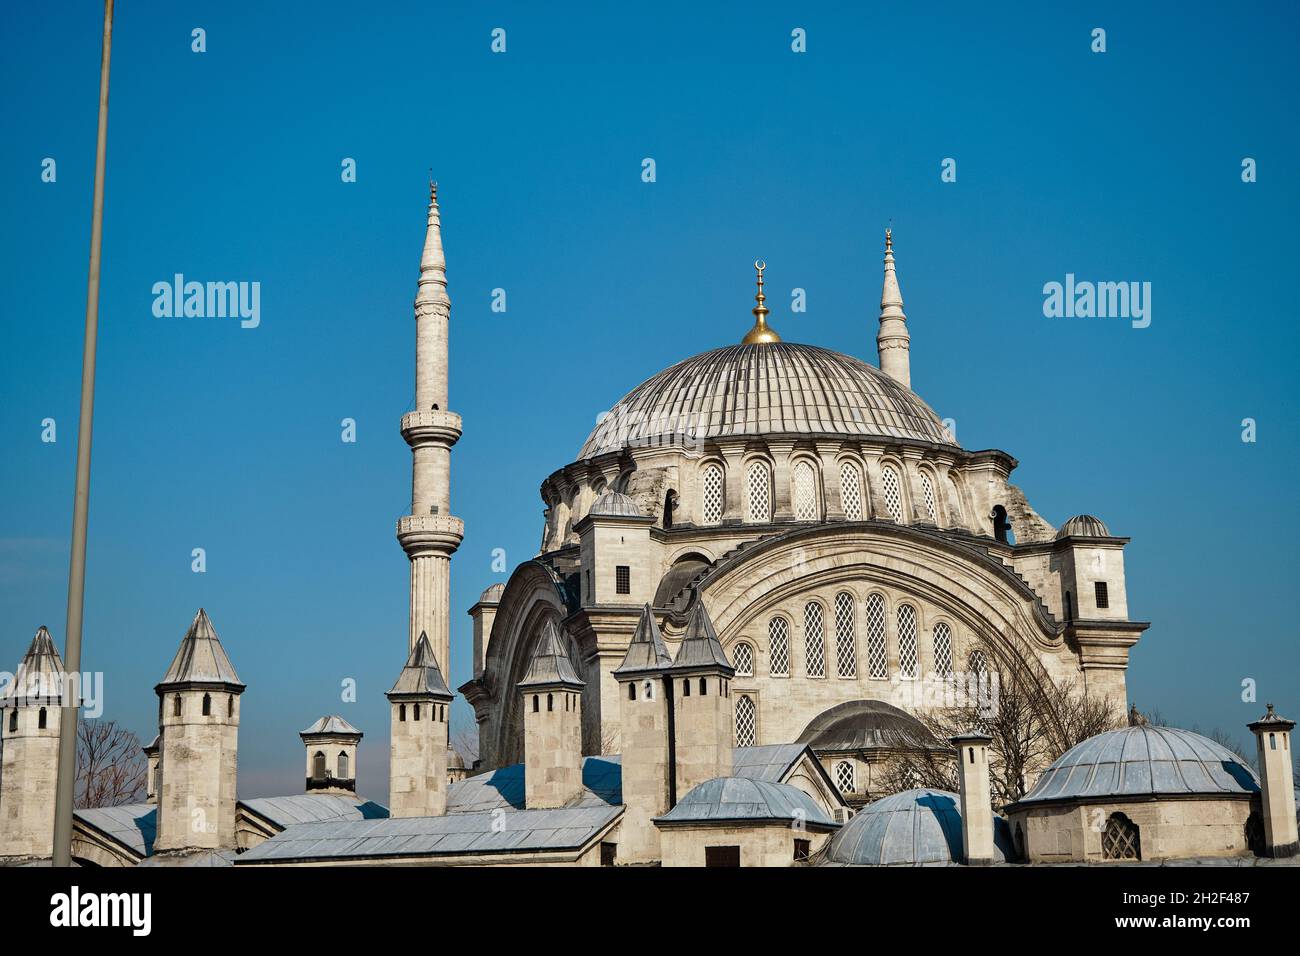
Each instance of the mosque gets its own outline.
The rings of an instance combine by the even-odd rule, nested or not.
[[[817,346],[784,342],[768,321],[760,261],[752,326],[738,343],[686,358],[634,388],[602,417],[573,459],[540,482],[545,518],[539,553],[484,591],[471,609],[473,678],[458,689],[476,713],[480,757],[468,768],[449,747],[450,562],[464,535],[450,502],[451,452],[463,428],[448,399],[450,305],[436,189],[431,190],[415,305],[416,403],[400,424],[413,458],[411,512],[397,520],[397,537],[410,562],[409,638],[390,692],[390,780],[387,806],[357,796],[354,774],[363,733],[339,715],[325,715],[302,731],[306,761],[304,793],[241,801],[236,788],[241,681],[206,611],[199,610],[157,687],[159,735],[150,745],[147,802],[76,811],[72,854],[80,865],[653,865],[672,866],[947,865],[1287,860],[1298,853],[1290,721],[1269,710],[1253,724],[1260,772],[1206,737],[1137,720],[1086,739],[1031,772],[1032,784],[1018,800],[996,806],[990,784],[990,742],[979,721],[941,741],[918,719],[934,707],[995,707],[1006,675],[1046,696],[1068,687],[1123,714],[1129,653],[1148,625],[1129,619],[1122,538],[1090,514],[1050,525],[1010,479],[1018,461],[1001,449],[967,450],[910,385],[910,340],[890,231],[886,231],[876,365]],[[31,864],[51,857],[62,663],[48,631],[40,629],[0,702],[0,861]],[[921,751],[951,763],[958,788],[890,787],[891,765]]]

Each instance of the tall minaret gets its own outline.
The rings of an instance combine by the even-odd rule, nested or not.
[[[448,410],[448,330],[450,310],[435,184],[431,183],[427,228],[414,307],[416,327],[415,409],[402,417],[401,433],[413,452],[412,497],[411,514],[398,520],[397,537],[411,563],[408,650],[413,649],[421,633],[427,634],[442,673],[449,674],[450,587],[449,564],[463,537],[463,522],[450,514],[450,450],[461,435],[461,417]]]
[[[887,228],[884,264],[884,276],[877,342],[880,369],[905,387],[910,388],[910,337],[907,329],[902,298],[896,275],[892,243],[891,229]]]

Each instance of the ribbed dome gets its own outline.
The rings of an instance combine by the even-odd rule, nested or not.
[[[850,820],[830,841],[827,862],[859,866],[952,864],[963,862],[962,825],[959,796],[950,792],[926,789],[914,789],[888,796],[869,805]],[[1015,858],[1009,825],[1004,818],[994,815],[994,861],[1005,862]]]
[[[1062,755],[1041,775],[1032,791],[1020,800],[1020,804],[1064,800],[1084,801],[1116,797],[1185,794],[1216,796],[1259,792],[1258,779],[1239,757],[1221,745],[1198,734],[1176,728],[1142,725],[1106,732],[1087,739]]]
[[[854,751],[877,748],[895,750],[951,749],[941,745],[917,718],[894,706],[880,700],[856,700],[839,704],[821,713],[811,721],[796,741],[818,752]]]
[[[1077,515],[1067,520],[1061,527],[1056,536],[1057,540],[1070,536],[1109,537],[1110,533],[1106,525],[1097,517],[1090,515]]]
[[[577,456],[580,461],[632,445],[697,441],[716,438],[783,433],[905,439],[955,446],[936,414],[918,396],[876,368],[857,359],[819,347],[784,342],[731,346],[696,355],[650,378],[619,401],[595,428]]]
[[[595,500],[588,514],[599,516],[643,517],[642,512],[632,498],[624,494],[611,490],[603,493]]]
[[[666,823],[745,821],[793,821],[830,828],[837,825],[816,801],[793,785],[744,777],[721,777],[706,781],[692,788],[669,812],[655,819]]]

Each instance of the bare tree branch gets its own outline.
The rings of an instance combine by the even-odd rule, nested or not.
[[[137,735],[109,720],[82,719],[78,724],[77,761],[75,804],[76,808],[88,808],[113,806],[140,801],[146,792],[147,764]]]

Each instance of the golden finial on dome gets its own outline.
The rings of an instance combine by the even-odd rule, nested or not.
[[[892,250],[892,226],[887,226],[886,233],[886,253]]]
[[[770,313],[765,304],[765,295],[763,291],[763,273],[766,267],[765,261],[756,260],[754,264],[757,272],[757,282],[756,305],[752,311],[755,318],[755,324],[744,337],[741,344],[765,344],[781,342],[779,335],[766,324],[766,316]]]

